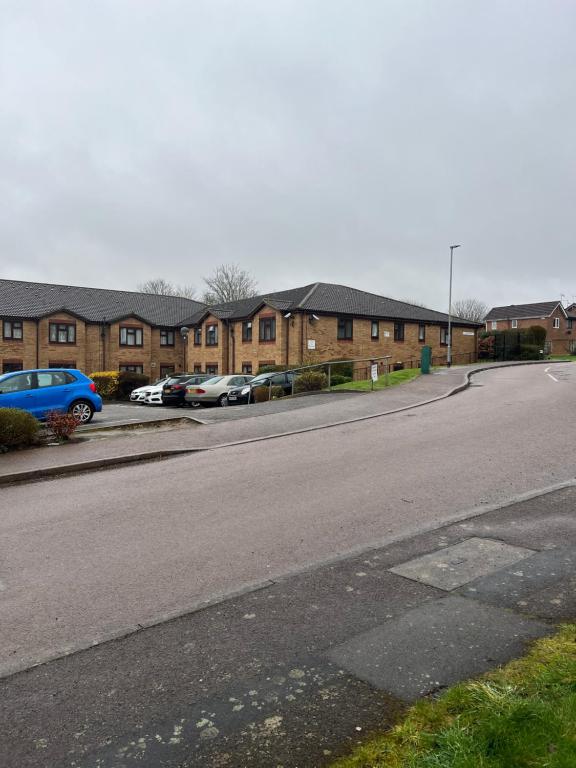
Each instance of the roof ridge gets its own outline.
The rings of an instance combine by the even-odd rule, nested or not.
[[[318,288],[321,283],[317,282],[313,284],[311,288],[301,300],[296,307],[302,308],[304,304],[308,301]]]

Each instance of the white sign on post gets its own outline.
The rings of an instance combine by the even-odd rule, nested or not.
[[[375,363],[371,365],[371,377],[372,381],[377,382],[378,378],[378,365]]]
[[[312,339],[308,339],[307,346],[308,350],[315,350],[316,348],[316,341]]]

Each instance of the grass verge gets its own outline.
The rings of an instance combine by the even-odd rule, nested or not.
[[[332,768],[574,768],[576,764],[576,624],[562,626],[555,636],[538,640],[526,656],[475,680],[449,688],[438,700],[422,700],[410,709],[404,721],[384,735],[362,745],[350,756],[333,763]]]
[[[550,360],[554,360],[558,359],[559,360],[576,361],[576,355],[553,355],[549,357]]]
[[[374,383],[374,390],[384,389],[388,386],[392,386],[404,383],[413,379],[420,375],[420,368],[413,368],[390,372],[387,384],[386,380],[386,376],[380,376],[377,382]],[[370,379],[369,380],[354,381],[334,386],[332,389],[336,391],[343,390],[370,391],[372,388]]]

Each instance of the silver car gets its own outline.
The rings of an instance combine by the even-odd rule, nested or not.
[[[185,402],[194,407],[213,405],[225,406],[228,405],[227,395],[229,390],[235,387],[242,386],[253,380],[253,375],[235,375],[215,376],[200,384],[194,384],[187,386],[185,397]]]

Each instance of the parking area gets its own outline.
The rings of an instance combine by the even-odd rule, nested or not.
[[[164,420],[188,418],[206,424],[254,417],[296,410],[335,401],[362,396],[361,393],[333,392],[275,400],[258,404],[223,407],[195,408],[171,406],[148,406],[137,403],[105,403],[102,412],[95,415],[91,424],[80,427],[80,432],[103,427],[131,426]]]

